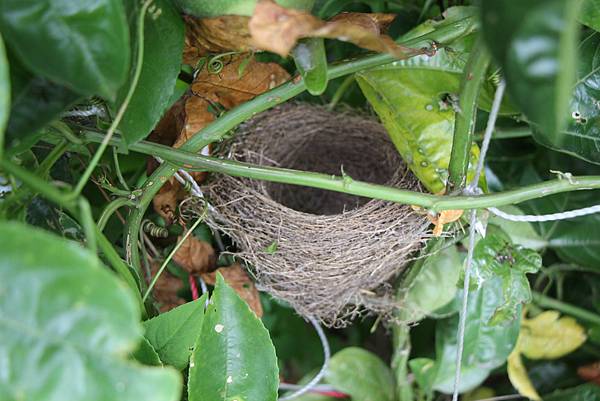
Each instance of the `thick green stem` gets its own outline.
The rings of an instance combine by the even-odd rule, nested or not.
[[[113,214],[120,208],[124,206],[136,206],[135,202],[127,198],[122,198],[122,197],[113,200],[106,206],[98,220],[97,226],[100,231],[103,231],[108,221]]]
[[[546,296],[540,293],[533,292],[533,302],[542,308],[553,309],[576,318],[583,321],[597,325],[600,325],[600,315],[575,306]]]
[[[473,196],[441,196],[400,189],[383,185],[367,183],[346,177],[274,167],[268,167],[200,155],[145,141],[130,145],[129,150],[159,157],[170,163],[166,163],[170,169],[184,168],[191,171],[207,171],[274,182],[318,188],[355,195],[424,207],[432,211],[476,209],[509,205],[558,193],[580,190],[600,189],[600,176],[575,176],[570,180],[562,179],[550,180],[509,191]],[[100,141],[103,135],[92,132],[84,132],[83,137],[90,141]],[[110,142],[117,147],[121,138],[115,137]]]
[[[449,166],[448,193],[462,190],[466,184],[475,124],[476,120],[477,100],[481,86],[485,78],[487,68],[490,60],[490,56],[481,37],[479,38],[474,47],[471,53],[463,74],[460,88],[459,101],[459,110],[456,114],[453,141]]]
[[[410,355],[411,344],[410,343],[410,327],[404,323],[400,323],[393,326],[394,352],[392,358],[392,368],[393,368],[396,380],[396,393],[398,401],[413,401],[413,395],[412,386],[408,379],[408,362]]]
[[[197,152],[209,144],[223,138],[229,131],[244,121],[261,112],[284,102],[304,91],[305,87],[303,82],[295,80],[282,85],[247,102],[226,113],[220,118],[200,131],[184,144],[181,149],[190,152]],[[144,185],[139,207],[133,210],[127,221],[126,232],[126,242],[127,260],[139,271],[141,270],[138,247],[138,234],[144,214],[154,197],[161,187],[176,171],[172,166],[165,165],[159,167],[147,180]],[[428,46],[433,41],[445,45],[471,33],[476,29],[477,22],[475,17],[465,17],[465,18],[416,38],[406,41],[400,44],[410,47]],[[394,58],[386,53],[373,56],[328,67],[328,80],[330,80],[365,69],[392,62]]]

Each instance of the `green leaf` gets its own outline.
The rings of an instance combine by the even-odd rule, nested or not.
[[[457,284],[463,264],[463,259],[454,245],[434,253],[426,259],[413,281],[408,286],[404,300],[405,309],[408,311],[410,321],[417,321],[428,315],[451,302],[455,297],[458,290]]]
[[[302,77],[308,92],[315,96],[320,95],[326,90],[328,81],[327,76],[327,61],[324,43],[324,39],[320,38],[306,38],[300,40],[294,48],[292,53],[296,66]]]
[[[533,130],[534,138],[542,144],[558,151],[572,155],[594,163],[600,164],[600,155],[598,151],[600,144],[600,131],[598,127],[600,120],[600,110],[597,99],[600,98],[600,88],[598,84],[600,77],[600,33],[594,33],[581,42],[579,49],[577,80],[569,96],[571,105],[564,115],[568,122],[566,129],[557,137],[551,137],[538,130]]]
[[[327,382],[340,391],[350,395],[353,400],[368,401],[395,401],[395,385],[393,375],[388,366],[378,357],[372,353],[361,348],[355,347],[350,347],[344,349],[337,353],[331,358],[326,375]]]
[[[144,53],[142,69],[137,85],[119,127],[127,143],[131,144],[145,138],[156,125],[169,105],[174,92],[178,75],[180,71],[184,40],[184,26],[181,18],[168,0],[153,0],[157,10],[146,14],[144,26]],[[139,10],[139,0],[128,0],[127,4],[132,28],[132,41],[137,47],[136,23]],[[114,107],[119,108],[129,90],[129,81],[119,91]],[[131,78],[136,65],[132,65]]]
[[[139,362],[145,365],[156,366],[162,366],[162,363],[158,354],[151,344],[146,338],[142,338],[139,344],[137,349],[132,353],[133,358]]]
[[[0,341],[0,353],[3,357],[3,373],[0,377],[0,400],[60,400],[69,399],[107,401],[137,401],[141,400],[170,401],[179,400],[181,380],[176,370],[162,368],[148,368],[129,363],[124,358],[134,350],[141,336],[140,311],[137,302],[126,286],[121,282],[100,263],[97,257],[77,244],[21,224],[0,222]]]
[[[445,191],[448,174],[448,167],[452,145],[455,116],[456,98],[458,94],[464,59],[453,50],[442,49],[433,57],[422,56],[395,62],[385,66],[362,72],[356,74],[356,79],[365,96],[378,115],[399,152],[412,171],[431,193],[441,193]],[[474,144],[471,151],[471,164],[469,168],[469,180],[474,175],[474,163],[479,153],[478,147]]]
[[[566,126],[566,118],[571,90],[575,75],[577,28],[576,18],[582,1],[544,0],[525,0],[517,2],[510,0],[481,0],[482,20],[482,32],[491,52],[502,68],[507,82],[507,88],[511,98],[547,140],[545,142],[560,143],[563,131]]]
[[[499,300],[494,313],[490,318],[489,324],[493,325],[516,319],[520,309],[520,304],[531,302],[531,292],[526,273],[536,273],[541,266],[541,256],[535,251],[513,244],[507,234],[498,229],[494,230],[488,226],[488,232],[485,238],[478,241],[474,250],[471,282],[475,287],[489,280],[500,280],[502,287],[502,296]]]
[[[185,304],[144,322],[145,331],[145,336],[156,351],[163,362],[180,370],[184,369],[188,365],[191,352],[200,332],[204,317],[204,313],[203,309],[206,302],[207,295],[205,293],[200,299]]]
[[[575,387],[563,390],[560,390],[550,394],[543,397],[544,401],[597,401],[600,397],[600,388],[595,384],[585,384]]]
[[[217,2],[213,0],[172,0],[181,12],[195,16],[204,18],[217,17],[223,15],[233,15],[252,16],[257,0],[221,0]],[[276,0],[277,3],[285,7],[306,10],[310,10],[315,2],[315,0]]]
[[[466,320],[463,360],[461,378],[460,392],[466,392],[478,386],[485,380],[492,370],[504,364],[516,344],[519,332],[520,316],[504,325],[490,325],[488,322],[494,314],[498,304],[502,303],[504,298],[501,280],[486,280],[477,291],[470,292]],[[433,388],[438,391],[449,394],[453,391],[457,345],[457,331],[459,316],[455,316],[438,321],[436,328],[436,350],[435,377]]]
[[[61,85],[56,84],[44,78],[31,75],[9,50],[11,89],[11,96],[10,115],[6,129],[5,148],[13,148],[33,137],[39,130],[59,116],[69,106],[75,104],[81,96]]]
[[[584,0],[583,5],[581,11],[579,15],[579,21],[584,24],[596,30],[596,31],[600,31],[600,0]]]
[[[33,72],[84,95],[99,95],[112,100],[126,77],[130,59],[128,31],[123,6],[121,0],[84,0],[76,1],[30,0],[5,0],[0,3],[0,25],[3,35],[25,65]]]
[[[434,360],[427,358],[416,358],[409,361],[408,364],[411,370],[414,375],[416,381],[421,389],[425,391],[427,394],[431,394],[433,390],[433,386],[435,385],[435,381],[437,374],[437,366]]]
[[[2,150],[4,146],[4,134],[9,115],[10,105],[10,87],[9,68],[7,56],[5,50],[4,43],[0,35],[0,154],[2,154]]]
[[[276,401],[279,382],[277,362],[274,347],[264,326],[248,306],[224,280],[218,273],[216,285],[204,318],[201,330],[192,354],[189,371],[188,394],[190,401],[247,400]]]

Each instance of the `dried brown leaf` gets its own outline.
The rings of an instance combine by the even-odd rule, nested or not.
[[[211,73],[205,68],[198,73],[192,85],[191,92],[173,106],[162,119],[153,133],[151,139],[157,142],[178,148],[203,128],[217,118],[210,110],[211,103],[220,105],[227,109],[232,108],[284,82],[289,79],[289,75],[282,67],[275,63],[261,63],[251,58],[240,77],[239,66],[248,56],[227,57],[222,70],[218,73]],[[186,197],[186,193],[178,182],[171,178],[153,200],[154,209],[171,223],[174,218],[177,204]],[[203,171],[190,173],[198,183],[202,182],[207,175]],[[151,162],[153,169],[158,164]]]
[[[216,280],[216,273],[221,273],[224,279],[250,307],[258,317],[262,317],[263,312],[259,294],[253,282],[239,263],[235,263],[230,266],[217,269],[216,272],[210,273],[202,274],[201,276],[206,283],[210,285],[214,285]]]
[[[183,62],[189,65],[195,66],[200,58],[205,55],[213,53],[222,53],[230,51],[249,51],[253,50],[252,40],[248,28],[249,17],[232,15],[225,15],[213,18],[197,18],[190,16],[184,16],[186,31]]]
[[[163,313],[187,302],[176,294],[183,288],[183,282],[178,278],[172,275],[168,271],[164,271],[158,279],[153,289],[152,295],[158,304],[160,312]],[[156,275],[161,264],[152,262],[151,269],[152,276]]]
[[[173,257],[174,261],[191,274],[196,274],[209,272],[215,269],[216,265],[216,257],[214,249],[209,243],[200,240],[190,235],[185,240]],[[179,237],[177,241],[181,241],[181,237]]]
[[[257,3],[254,13],[249,22],[249,29],[254,45],[258,48],[271,51],[286,57],[300,38],[311,37],[318,37],[336,39],[353,43],[363,48],[379,52],[387,52],[398,58],[406,58],[418,54],[427,53],[422,49],[413,49],[402,46],[394,42],[389,36],[382,34],[383,30],[390,24],[395,16],[388,14],[343,13],[336,16],[329,21],[323,21],[307,12],[283,7],[271,0],[261,0]]]
[[[578,375],[583,379],[594,383],[600,386],[600,362],[597,362],[579,367],[577,371]]]

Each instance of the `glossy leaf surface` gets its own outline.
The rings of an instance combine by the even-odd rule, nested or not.
[[[420,56],[356,74],[356,79],[364,94],[380,118],[398,151],[413,172],[431,193],[441,193],[445,191],[448,174],[448,167],[453,137],[456,102],[464,60],[447,50],[440,50],[434,57]],[[468,178],[472,178],[474,162],[479,154],[478,147],[474,144],[471,151],[471,164]]]
[[[519,332],[520,322],[519,318],[513,320],[504,325],[490,325],[488,322],[494,314],[498,304],[503,302],[503,292],[501,280],[488,280],[476,291],[470,293],[467,312],[460,392],[466,392],[478,386],[485,380],[492,370],[504,363],[516,344]],[[425,359],[421,359],[418,364],[422,370],[424,366],[428,372],[420,372],[421,377],[426,377],[435,390],[445,393],[452,393],[454,380],[457,345],[456,331],[458,326],[459,318],[457,314],[452,317],[438,321],[436,328],[436,359],[433,365]]]
[[[0,37],[0,154],[4,144],[4,134],[9,115],[10,107],[10,89],[9,66],[4,44],[1,35]]]
[[[80,0],[75,2],[67,0],[5,0],[0,3],[0,29],[7,42],[9,42],[21,61],[33,72],[83,95],[99,95],[112,100],[125,78],[129,67],[130,57],[128,30],[123,5],[120,0]]]
[[[546,143],[560,143],[567,120],[567,113],[572,85],[575,80],[577,28],[576,19],[581,1],[545,0],[525,0],[517,2],[510,0],[483,0],[481,4],[482,20],[482,32],[491,52],[503,70],[507,83],[507,87],[512,99],[547,140]]]
[[[541,266],[541,258],[539,254],[532,250],[513,244],[507,234],[499,230],[492,230],[488,229],[486,237],[478,241],[474,249],[471,283],[475,287],[489,280],[499,280],[502,284],[502,297],[493,314],[490,318],[490,324],[500,324],[518,318],[521,304],[531,302],[531,291],[526,274],[537,272]]]
[[[179,399],[181,379],[175,370],[163,368],[144,368],[126,361],[125,357],[134,350],[141,337],[140,312],[137,302],[127,287],[103,266],[97,257],[77,244],[36,229],[16,223],[1,223],[0,228],[0,308],[0,353],[3,357],[3,373],[0,377],[0,400],[55,400],[74,399],[94,401],[137,401],[141,400],[174,401]]]
[[[296,66],[305,83],[307,91],[313,95],[320,95],[327,89],[327,61],[324,43],[324,39],[320,38],[306,38],[299,41],[292,52]]]
[[[142,68],[140,77],[128,107],[119,126],[125,139],[129,144],[145,138],[155,126],[168,107],[175,88],[177,78],[180,71],[184,40],[184,28],[182,20],[169,1],[165,0],[154,0],[156,10],[152,13],[146,13],[144,28],[144,54]],[[128,4],[130,25],[132,26],[132,42],[137,46],[135,29],[139,8],[137,0],[128,0]],[[119,91],[115,104],[115,108],[119,108],[128,91],[133,74],[132,70],[129,79]]]
[[[350,395],[353,400],[370,401],[395,401],[395,396],[394,392],[395,388],[394,379],[391,371],[387,365],[376,355],[361,348],[354,347],[344,349],[333,356],[330,361],[326,377],[328,383],[338,390]]]
[[[164,363],[175,367],[180,370],[185,368],[188,365],[191,351],[199,335],[204,317],[204,307],[207,297],[206,294],[195,301],[189,302],[151,319],[144,322],[145,332],[145,337],[157,352],[160,358]]]
[[[189,371],[188,394],[190,401],[214,401],[251,400],[276,401],[279,383],[277,362],[275,352],[267,330],[248,306],[224,280],[221,275],[217,273],[217,282],[203,321],[202,328],[192,354]]]
[[[221,0],[217,2],[210,0],[172,0],[181,12],[199,17],[217,17],[223,15],[235,15],[252,16],[257,0]],[[315,0],[276,0],[277,3],[285,7],[306,10],[310,10],[315,2]]]

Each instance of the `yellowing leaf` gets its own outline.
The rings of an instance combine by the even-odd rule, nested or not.
[[[508,366],[507,370],[510,381],[517,391],[524,397],[537,401],[541,400],[541,398],[535,389],[531,381],[523,364],[520,354],[516,348],[508,357]]]
[[[584,328],[577,323],[572,317],[563,317],[559,318],[559,312],[555,311],[546,311],[531,319],[523,319],[520,333],[517,348],[522,354],[531,359],[556,359],[572,352],[584,343],[586,339]]]

